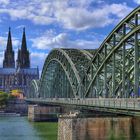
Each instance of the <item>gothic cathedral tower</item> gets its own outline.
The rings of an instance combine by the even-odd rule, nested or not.
[[[30,68],[30,62],[29,51],[27,49],[26,36],[25,31],[25,27],[23,30],[22,42],[21,49],[18,50],[17,64],[17,68]]]
[[[9,26],[9,31],[8,35],[7,46],[4,54],[3,67],[4,68],[15,68],[15,61],[14,56],[14,52],[12,48],[12,44],[11,33],[10,28]]]
[[[30,68],[30,54],[27,48],[26,38],[25,29],[24,27],[23,31],[21,48],[18,50],[17,59],[16,63],[17,61],[16,67],[15,65],[14,52],[12,47],[12,43],[11,32],[10,27],[9,29],[8,36],[7,45],[6,49],[4,53],[3,68],[0,68],[0,90],[8,92],[10,92],[13,90],[17,89],[23,91],[24,95],[27,96],[28,91],[29,93],[29,88],[30,84],[33,79],[39,79],[39,69],[37,68]]]

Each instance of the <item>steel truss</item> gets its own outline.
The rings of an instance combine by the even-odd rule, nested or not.
[[[32,82],[30,84],[29,93],[28,91],[27,98],[38,98],[39,96],[39,80],[32,80]]]
[[[133,92],[135,97],[140,97],[139,89],[140,81],[140,19],[140,7],[138,7],[120,22],[108,36],[97,50],[90,50],[68,49],[53,49],[48,56],[45,61],[39,84],[36,84],[40,87],[37,89],[33,82],[31,88],[35,88],[33,91],[41,97],[46,98],[55,98],[53,97],[62,98],[94,98],[98,97],[113,98],[119,97],[122,98],[126,98],[130,97]]]

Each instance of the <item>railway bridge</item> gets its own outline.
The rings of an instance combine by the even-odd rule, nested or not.
[[[94,109],[107,112],[114,112],[127,115],[140,115],[140,6],[135,9],[118,24],[106,38],[103,42],[98,49],[84,49],[86,50],[78,49],[69,49],[61,48],[53,49],[47,57],[45,61],[40,80],[33,80],[30,86],[30,90],[28,94],[27,101],[31,103],[44,104],[48,105],[69,106],[75,106],[79,108],[90,109]]]

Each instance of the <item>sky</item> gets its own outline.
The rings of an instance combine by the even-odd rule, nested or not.
[[[23,28],[25,27],[26,29],[27,45],[30,52],[31,62],[31,66],[35,67],[39,66],[40,72],[43,66],[45,60],[50,51],[54,48],[72,48],[89,49],[93,49],[98,48],[103,41],[106,37],[121,20],[135,8],[140,5],[140,0],[0,0],[0,66],[2,66],[4,51],[6,47],[8,28],[11,27],[13,46],[16,54],[14,59],[16,60],[17,53],[17,49],[21,47],[21,43]]]

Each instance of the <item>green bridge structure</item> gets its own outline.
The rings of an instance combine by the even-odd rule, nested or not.
[[[87,49],[83,50],[81,49],[67,49],[63,48],[53,49],[47,57],[45,61],[40,80],[33,80],[31,84],[27,99],[26,99],[29,103],[44,104],[52,105],[69,106],[75,106],[80,108],[97,110],[102,111],[108,112],[117,113],[128,115],[140,116],[140,6],[134,10],[119,23],[107,37],[103,42],[98,49]]]

